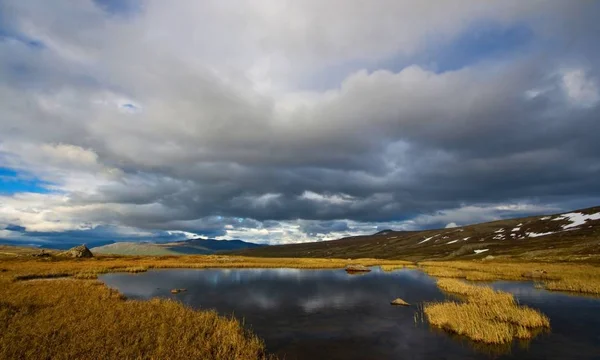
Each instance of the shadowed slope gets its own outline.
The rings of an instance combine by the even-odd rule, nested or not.
[[[501,258],[516,257],[526,260],[571,260],[593,262],[600,262],[600,206],[557,215],[529,217],[497,221],[455,228],[420,231],[392,231],[388,230],[369,236],[358,236],[331,241],[275,246],[239,251],[235,253],[250,256],[279,257],[352,258],[368,257],[385,259],[422,260],[432,260],[481,259],[490,255]]]

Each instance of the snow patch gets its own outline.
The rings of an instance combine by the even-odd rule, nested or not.
[[[497,235],[492,238],[498,240],[502,240],[504,239],[504,235],[500,234]]]
[[[513,228],[511,232],[515,232],[520,230],[520,227],[516,226],[518,227]]]
[[[527,233],[526,233],[528,237],[539,237],[548,235],[556,233],[555,232],[537,233],[529,232]]]
[[[418,243],[419,244],[425,243],[426,242],[432,239],[437,236],[439,236],[439,234],[435,234],[437,235],[434,235],[425,239]]]
[[[464,241],[468,240],[470,237],[466,237],[462,239]]]
[[[458,240],[454,240],[452,241],[451,241],[445,244],[452,244],[458,242]]]
[[[478,250],[474,250],[474,253],[477,254],[479,254],[487,251],[490,249],[480,249]]]
[[[547,220],[551,219],[551,216],[547,216],[540,218],[540,220]]]
[[[503,233],[504,232],[504,228],[502,228],[498,230],[493,233]]]
[[[585,224],[586,221],[591,220],[600,220],[600,212],[594,214],[570,213],[564,214],[552,220],[556,221],[561,220],[567,220],[571,222],[571,224],[563,225],[563,229],[571,228]]]

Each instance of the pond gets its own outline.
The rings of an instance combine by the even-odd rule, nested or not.
[[[430,327],[420,319],[420,304],[427,301],[443,300],[448,297],[436,287],[434,279],[417,270],[400,270],[386,273],[374,267],[372,272],[359,275],[349,275],[343,270],[255,269],[181,269],[155,270],[140,274],[113,273],[101,276],[101,280],[131,299],[174,298],[197,309],[215,309],[222,315],[233,315],[264,340],[268,350],[288,360],[301,359],[583,359],[600,359],[600,299],[555,293],[537,289],[530,282],[494,282],[491,286],[513,293],[520,303],[536,308],[549,316],[552,328],[550,332],[540,334],[529,342],[518,342],[502,347],[484,346]],[[409,307],[391,307],[390,301],[399,297],[413,305]],[[172,288],[186,288],[186,292],[170,294]]]

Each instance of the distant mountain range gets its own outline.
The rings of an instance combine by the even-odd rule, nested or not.
[[[134,255],[151,255],[155,256],[168,255],[189,255],[208,254],[262,247],[267,245],[258,244],[239,240],[219,240],[198,238],[188,240],[166,243],[134,242],[119,242],[91,248],[91,251],[95,254]]]
[[[418,231],[400,231],[384,230],[372,235],[350,237],[337,240],[274,246],[236,251],[235,254],[251,256],[276,257],[350,258],[369,258],[419,260],[446,260],[496,258],[518,258],[543,261],[580,260],[600,263],[600,206],[560,214],[528,217],[497,221],[454,228]]]

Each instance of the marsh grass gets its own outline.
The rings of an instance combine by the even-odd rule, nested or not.
[[[517,304],[512,294],[500,291],[496,291],[489,287],[472,285],[455,279],[438,279],[438,285],[443,291],[460,296],[465,301],[449,301],[428,303],[424,305],[423,311],[430,324],[450,332],[465,336],[474,341],[490,344],[501,344],[511,342],[515,339],[531,339],[535,334],[534,329],[549,328],[550,324],[549,320],[545,315],[534,309]]]
[[[600,295],[600,267],[595,265],[578,263],[552,263],[530,262],[499,262],[489,261],[483,262],[473,261],[433,262],[419,262],[419,267],[429,275],[440,278],[461,278],[472,281],[513,280],[533,280],[522,275],[537,270],[545,270],[545,279],[537,279],[543,288],[554,291],[560,291],[575,292]]]
[[[123,359],[146,358],[181,359],[260,359],[267,358],[262,341],[254,335],[243,329],[235,319],[220,317],[213,311],[195,311],[177,302],[166,300],[126,301],[122,295],[99,282],[87,280],[59,279],[52,281],[24,281],[16,282],[1,278],[0,284],[4,289],[0,303],[0,359],[40,359],[44,358],[61,359]]]
[[[265,359],[273,357],[267,353],[261,339],[249,332],[235,318],[223,317],[210,310],[196,311],[177,302],[168,300],[133,301],[126,298],[116,291],[108,288],[96,279],[98,275],[111,272],[143,272],[153,268],[279,268],[284,267],[313,269],[342,268],[349,264],[374,265],[398,265],[406,262],[369,259],[345,260],[313,259],[263,259],[214,255],[204,256],[152,257],[117,257],[103,256],[89,259],[35,258],[17,255],[0,259],[0,303],[0,359],[76,359]]]
[[[408,262],[400,262],[397,264],[379,265],[382,271],[388,272],[405,269],[416,269],[417,267],[414,263]]]

